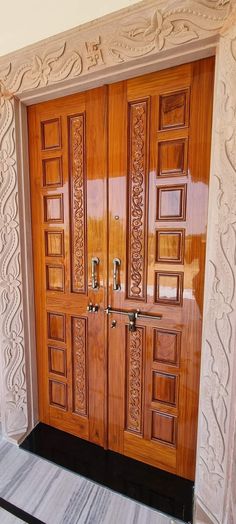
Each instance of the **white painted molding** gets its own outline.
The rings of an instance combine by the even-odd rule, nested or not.
[[[234,375],[236,381],[236,364],[234,355],[236,320],[235,270],[236,234],[236,123],[236,36],[232,11],[234,0],[150,0],[136,5],[16,52],[0,59],[0,358],[1,416],[5,437],[19,442],[37,421],[36,375],[34,327],[29,191],[27,157],[27,137],[25,121],[25,106],[40,100],[53,98],[105,83],[197,59],[214,54],[217,47],[217,62],[211,174],[205,303],[205,314],[201,384],[198,451],[197,460],[196,513],[195,522],[205,522],[197,514],[206,515],[205,523],[232,524],[233,520],[225,520],[233,511],[235,497],[226,493],[228,475],[233,476],[233,463],[229,456],[233,446],[233,435],[235,431],[235,407],[232,401]],[[234,418],[230,415],[234,408]]]

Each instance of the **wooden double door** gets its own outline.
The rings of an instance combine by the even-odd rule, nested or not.
[[[37,346],[37,353],[40,420],[53,426],[110,449],[187,478],[194,479],[202,318],[204,272],[214,60],[210,58],[30,107],[28,112]]]

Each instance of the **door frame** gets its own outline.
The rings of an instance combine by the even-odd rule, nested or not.
[[[236,66],[236,0],[181,0],[175,10],[170,0],[160,0],[157,7],[156,0],[146,0],[135,5],[0,58],[0,290],[0,336],[1,418],[4,436],[12,442],[20,443],[38,422],[38,413],[32,250],[27,124],[27,105],[62,96],[206,57],[216,54],[216,61],[208,223],[200,393],[194,517],[196,522],[222,524],[233,522],[236,483],[232,464],[236,457],[236,356],[233,351],[236,341],[236,288],[235,284],[236,220],[236,159],[234,148],[236,137],[236,92],[235,88]]]

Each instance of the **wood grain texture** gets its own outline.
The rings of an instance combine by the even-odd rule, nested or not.
[[[116,451],[190,479],[194,479],[204,271],[214,60],[210,58],[137,78],[85,93],[35,106],[29,109],[30,149],[34,250],[39,388],[41,420]],[[148,314],[161,315],[161,319],[139,318],[135,333],[128,332],[128,317],[114,313],[106,319],[103,308],[108,305],[128,312],[139,309]],[[99,257],[97,276],[98,289],[92,289],[91,258]],[[119,290],[113,287],[113,258],[121,259],[118,270]],[[99,306],[98,313],[88,314],[86,308],[89,301]],[[61,170],[53,163],[59,157]],[[107,165],[110,173],[107,195]],[[64,278],[60,277],[59,268],[63,268]]]
[[[142,358],[136,347],[135,371],[122,353],[127,345],[126,333],[128,320],[114,313],[109,319],[109,448],[190,479],[194,479],[195,465],[199,372],[202,320],[202,307],[209,168],[214,59],[205,60],[132,79],[109,87],[109,303],[113,308],[130,311],[138,309],[153,315],[162,314],[162,320],[139,319],[137,325],[137,338],[140,329],[145,329],[145,342]],[[133,283],[129,267],[132,259],[130,253],[130,130],[130,107],[142,109],[144,100],[148,100],[150,113],[148,122],[142,122],[142,131],[147,125],[148,149],[140,136],[137,164],[139,179],[143,183],[143,164],[139,162],[146,151],[148,171],[145,186],[146,201],[144,205],[144,192],[137,190],[137,219],[145,232],[140,236],[138,262],[145,259],[147,266],[145,289],[139,277],[136,297],[129,292]],[[121,261],[119,274],[121,290],[112,290],[112,259],[117,256]],[[130,405],[130,398],[135,400],[135,419],[128,424],[124,406]],[[135,380],[131,398],[129,388],[131,369]],[[144,376],[140,374],[140,358],[144,361]],[[117,321],[115,329],[111,329],[111,320]],[[142,398],[138,391],[137,384],[142,387]],[[147,218],[143,209],[145,204],[148,212]],[[140,256],[145,245],[144,259]],[[142,432],[140,416],[142,412]]]
[[[40,420],[76,435],[101,445],[105,444],[104,417],[105,412],[104,319],[106,269],[104,248],[105,242],[104,224],[106,216],[104,188],[100,186],[100,180],[106,180],[106,87],[84,94],[80,94],[32,106],[28,110],[33,240],[35,282],[39,400]],[[90,259],[95,255],[100,257],[99,277],[100,287],[97,293],[91,289]],[[86,307],[90,301],[99,303],[99,313],[88,316]]]

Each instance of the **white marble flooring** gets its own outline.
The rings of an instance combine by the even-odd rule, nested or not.
[[[171,518],[165,515],[114,492],[81,476],[68,471],[17,447],[1,439],[0,444],[0,497],[1,497],[48,524],[174,524],[181,524],[179,520]],[[1,510],[0,517],[1,524],[9,524],[23,522],[15,517],[10,520],[2,520],[6,518],[11,519],[11,515]]]
[[[0,509],[0,523],[3,524],[23,524],[24,522],[24,521],[16,517],[10,513],[1,508]]]

